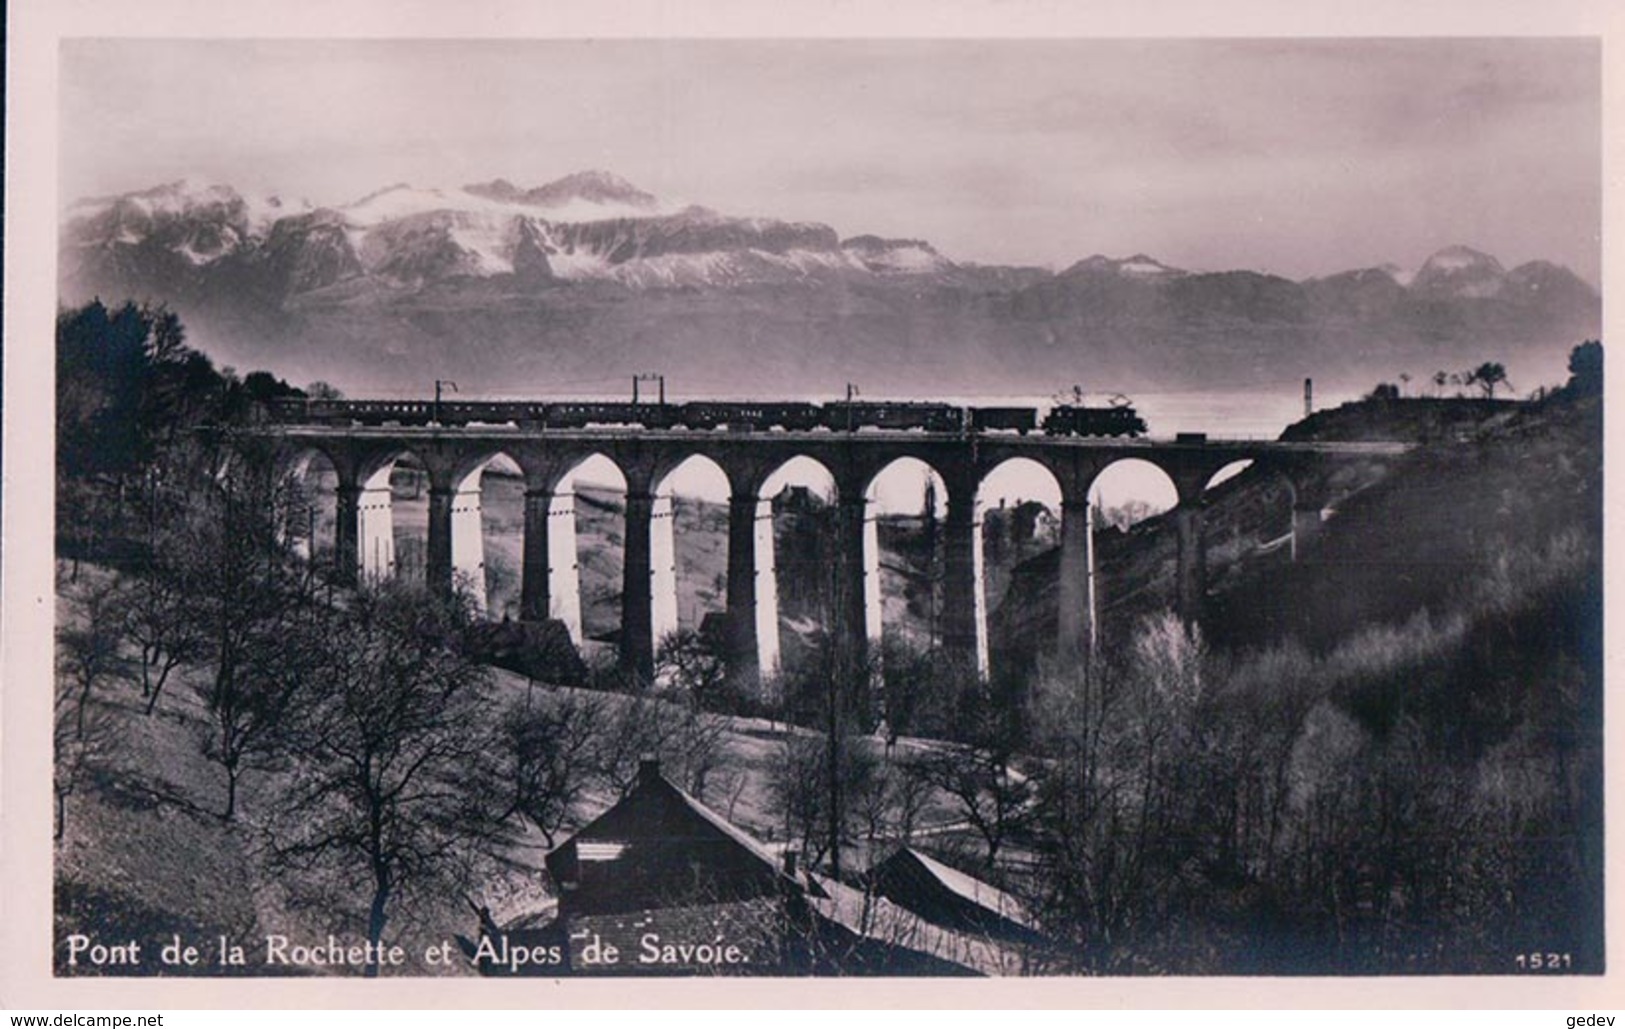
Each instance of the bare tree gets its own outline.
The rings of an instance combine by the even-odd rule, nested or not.
[[[893,783],[902,777],[899,771],[872,748],[867,746],[853,746],[849,751],[846,794],[848,806],[848,821],[852,832],[863,840],[872,860],[874,848],[879,841],[890,835],[893,825]]]
[[[204,639],[195,620],[188,616],[191,598],[186,580],[170,559],[180,544],[171,542],[168,546],[154,548],[146,569],[125,579],[122,584],[120,628],[124,639],[133,647],[138,658],[142,697],[147,700],[145,714],[152,715],[170,675],[179,667],[200,659],[206,651]]]
[[[100,678],[100,673],[85,679],[85,672],[95,667],[93,662],[86,664],[84,653],[68,660],[75,666],[68,674],[58,674],[55,687],[54,730],[54,840],[62,839],[66,826],[66,801],[88,778],[103,767],[111,754],[117,739],[114,721],[105,708],[95,703],[90,690]]]
[[[1197,713],[1206,685],[1206,652],[1199,633],[1167,613],[1142,620],[1121,662],[1097,662],[1056,676],[1048,692],[1049,755],[1035,813],[1042,827],[1041,878],[1051,930],[1072,940],[1083,968],[1105,972],[1124,968],[1151,950],[1147,939],[1180,883],[1195,833],[1189,819],[1203,804],[1201,720]]]
[[[250,461],[208,477],[195,488],[192,514],[175,557],[184,586],[186,628],[213,669],[196,687],[213,723],[204,740],[204,755],[221,766],[227,778],[223,818],[235,819],[239,783],[243,771],[275,757],[282,747],[282,731],[305,684],[318,672],[309,628],[331,613],[315,603],[309,579],[294,565],[278,534],[283,487],[266,464]],[[208,468],[209,455],[202,455],[203,468]]]
[[[1012,767],[1011,754],[999,747],[964,745],[944,745],[913,767],[915,774],[956,801],[956,811],[986,844],[985,865],[991,869],[995,865],[1000,848],[1028,820],[1033,790],[1030,780]]]
[[[538,698],[534,685],[504,713],[499,729],[500,779],[508,784],[512,793],[503,819],[519,813],[540,829],[549,848],[554,846],[556,833],[564,826],[589,783],[605,710],[603,699],[559,691]]]
[[[360,594],[345,609],[334,609],[320,634],[322,673],[289,738],[298,770],[268,824],[268,852],[273,866],[326,869],[367,897],[367,938],[375,955],[395,910],[439,891],[465,888],[471,854],[506,843],[492,755],[500,750],[489,715],[489,673],[463,656],[455,645],[459,619],[428,592],[393,585]],[[373,961],[365,972],[375,977],[379,966]]]
[[[726,757],[722,745],[727,723],[724,719],[700,710],[696,704],[664,701],[641,694],[618,701],[606,701],[606,707],[620,706],[607,720],[591,759],[595,778],[618,797],[624,797],[638,785],[640,761],[652,757],[661,761],[663,772],[685,790],[703,799],[711,773],[721,767]]]
[[[655,681],[666,692],[713,710],[723,710],[738,706],[736,697],[729,696],[729,672],[722,650],[698,631],[687,629],[668,634],[661,641],[655,656]]]
[[[86,719],[92,694],[102,682],[120,673],[123,667],[118,628],[116,583],[108,581],[92,584],[79,592],[79,618],[75,623],[58,631],[58,680],[71,692],[75,733],[82,737],[87,732]]]
[[[787,733],[775,755],[775,761],[769,770],[768,785],[774,809],[782,816],[786,839],[796,842],[806,859],[809,868],[816,867],[829,851],[827,768],[828,752],[824,740],[819,736],[791,731]]]

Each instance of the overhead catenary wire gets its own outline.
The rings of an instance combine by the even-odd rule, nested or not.
[[[549,379],[532,386],[515,386],[510,383],[494,384],[471,379],[461,393],[467,397],[553,398],[575,390],[601,391],[614,397],[627,393],[626,375],[614,374],[589,378]],[[1201,386],[1136,388],[1120,383],[1082,383],[1088,396],[1130,395],[1167,396],[1194,396],[1221,392],[1242,395],[1274,391],[1278,387],[1301,388],[1301,375],[1276,379],[1249,379],[1245,381],[1207,383]],[[946,395],[956,399],[1046,397],[1071,390],[1071,384],[1001,388],[967,387],[915,389],[882,389],[874,391],[893,399],[935,399]],[[738,379],[684,378],[670,382],[669,395],[687,397],[723,397],[740,394]],[[356,397],[416,398],[423,392],[420,388],[367,382],[351,382],[349,392]],[[780,394],[795,393],[799,396],[841,398],[844,394],[844,378],[832,373],[828,389],[798,390],[767,388],[749,391],[753,399],[774,399]]]

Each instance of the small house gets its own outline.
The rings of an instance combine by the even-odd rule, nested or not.
[[[863,932],[841,897],[854,892],[847,885],[824,883],[798,868],[794,850],[780,857],[661,775],[657,762],[645,761],[629,794],[548,854],[544,862],[559,894],[556,917],[544,926],[504,929],[483,919],[480,938],[462,947],[482,974],[680,976],[703,975],[968,975],[975,971],[951,960]]]

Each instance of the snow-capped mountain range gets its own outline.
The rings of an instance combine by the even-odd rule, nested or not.
[[[59,266],[63,300],[124,295],[164,299],[231,351],[275,349],[312,365],[377,357],[379,348],[455,354],[493,366],[516,356],[525,364],[570,337],[600,363],[674,351],[687,361],[732,370],[742,355],[766,363],[765,378],[794,380],[820,354],[917,375],[922,326],[929,326],[938,354],[982,361],[1105,363],[1116,375],[1185,376],[1226,359],[1232,376],[1289,358],[1309,366],[1328,358],[1347,365],[1349,340],[1387,351],[1436,350],[1505,339],[1512,346],[1552,346],[1598,330],[1601,303],[1594,289],[1563,267],[1538,260],[1507,270],[1493,257],[1464,246],[1445,246],[1410,274],[1391,264],[1297,282],[1255,271],[1189,272],[1146,255],[1090,256],[1061,271],[956,262],[923,240],[841,235],[824,224],[726,215],[705,207],[667,202],[606,171],[586,171],[530,188],[501,179],[454,188],[387,187],[337,207],[186,180],[74,204],[64,213]]]
[[[611,173],[588,170],[527,190],[501,179],[452,189],[392,185],[337,208],[318,208],[308,202],[241,195],[228,186],[179,181],[140,192],[77,203],[69,210],[64,241],[65,264],[90,270],[132,248],[167,251],[195,269],[232,258],[294,273],[288,285],[298,293],[362,275],[377,276],[399,286],[449,278],[511,275],[566,282],[609,280],[640,288],[737,285],[758,281],[781,281],[825,272],[930,273],[953,266],[926,242],[861,236],[842,244],[833,229],[820,224],[725,216],[701,206],[667,204]]]

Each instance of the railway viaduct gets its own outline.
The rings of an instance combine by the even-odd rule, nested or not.
[[[582,461],[599,454],[618,465],[626,480],[620,663],[630,672],[652,675],[656,640],[677,626],[671,498],[663,483],[670,472],[695,455],[710,459],[726,476],[730,492],[726,600],[730,667],[749,676],[778,662],[770,498],[762,495],[769,476],[793,458],[808,457],[822,464],[834,479],[840,539],[835,629],[852,653],[861,655],[880,633],[878,549],[868,487],[893,461],[913,457],[938,472],[946,488],[942,646],[959,660],[987,669],[977,489],[989,473],[1013,458],[1028,458],[1048,470],[1062,488],[1060,613],[1055,644],[1060,655],[1082,655],[1092,639],[1087,525],[1089,486],[1113,462],[1136,457],[1161,468],[1177,489],[1177,603],[1184,618],[1195,618],[1204,590],[1203,492],[1216,471],[1245,459],[1278,472],[1292,488],[1292,557],[1311,546],[1327,502],[1310,470],[1324,460],[1388,458],[1409,449],[1401,443],[1300,443],[1182,438],[1173,441],[907,432],[720,432],[677,430],[527,430],[510,427],[340,427],[290,425],[259,428],[250,439],[273,448],[288,473],[301,473],[316,452],[325,456],[337,474],[336,563],[341,580],[389,572],[392,541],[389,474],[397,458],[414,454],[428,471],[429,495],[425,574],[431,586],[449,590],[456,570],[480,567],[480,472],[497,455],[506,455],[523,472],[525,488],[520,597],[521,619],[563,619],[580,640],[580,600],[575,568],[573,498],[560,486]]]

